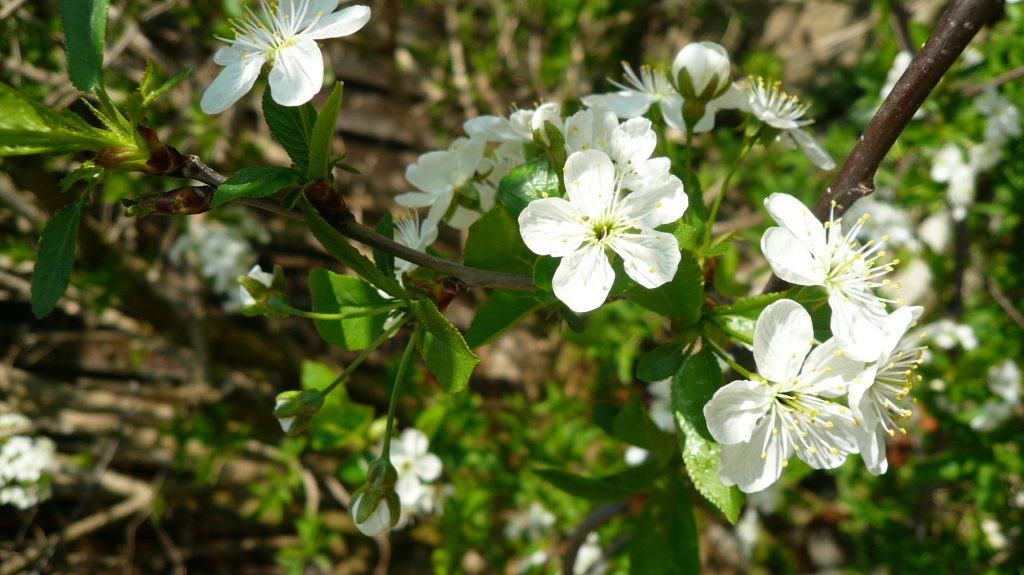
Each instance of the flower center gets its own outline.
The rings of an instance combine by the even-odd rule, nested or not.
[[[883,276],[893,271],[900,262],[899,258],[887,263],[880,262],[887,252],[881,249],[889,239],[888,235],[883,236],[880,243],[870,240],[861,246],[855,239],[862,227],[871,218],[870,214],[863,214],[846,234],[842,233],[841,219],[834,219],[835,202],[833,202],[831,218],[824,225],[826,232],[826,253],[819,256],[825,277],[825,286],[828,291],[838,290],[846,300],[855,300],[859,305],[868,306],[878,299],[884,309],[886,302],[904,304],[903,300],[878,298],[871,290],[881,286],[891,286],[898,290],[902,287],[898,282],[894,284],[889,280],[875,281]]]
[[[246,12],[240,19],[228,19],[235,36],[234,39],[218,38],[241,49],[244,57],[250,52],[260,53],[267,57],[268,61],[272,64],[277,52],[282,49],[294,45],[300,40],[302,35],[316,25],[323,13],[319,11],[311,18],[307,17],[310,7],[310,0],[284,0],[285,4],[279,7],[277,2],[261,0],[261,17],[246,6]]]
[[[745,89],[752,97],[751,103],[757,117],[765,121],[770,119],[793,122],[800,126],[810,124],[812,120],[801,120],[807,110],[807,106],[800,103],[798,98],[787,94],[780,89],[781,82],[766,83],[764,79],[759,77],[755,80],[751,77],[746,84]]]

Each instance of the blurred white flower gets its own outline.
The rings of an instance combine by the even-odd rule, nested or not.
[[[310,101],[323,85],[324,67],[322,55],[316,41],[350,35],[364,26],[370,17],[370,9],[365,6],[351,6],[335,13],[339,0],[285,0],[273,1],[261,0],[261,16],[247,7],[245,15],[239,19],[230,21],[235,38],[218,38],[230,44],[219,49],[214,58],[214,62],[225,67],[204,93],[201,102],[202,111],[208,114],[222,113],[251,89],[264,64],[270,64],[269,84],[274,101],[284,106],[298,106]]]
[[[977,169],[964,161],[964,154],[960,147],[952,143],[948,143],[942,147],[933,159],[930,173],[931,177],[935,182],[948,184],[947,195],[946,199],[950,206],[952,215],[955,220],[960,221],[966,217],[968,209],[974,202]]]
[[[390,458],[398,474],[398,480],[395,486],[395,490],[402,502],[403,506],[412,507],[418,505],[421,497],[428,493],[424,485],[435,480],[442,474],[442,463],[436,455],[428,451],[429,441],[426,435],[421,431],[414,428],[407,428],[402,433],[399,439],[391,439]]]
[[[718,474],[725,485],[737,485],[745,494],[760,491],[777,481],[793,452],[814,469],[832,469],[842,464],[848,454],[857,452],[855,423],[849,409],[827,399],[845,395],[848,381],[852,381],[863,367],[863,363],[850,360],[838,350],[833,338],[812,349],[814,337],[810,314],[794,301],[782,299],[766,307],[755,325],[753,353],[760,376],[754,380],[734,381],[719,389],[703,409],[710,433],[722,446]]]
[[[46,437],[31,437],[24,435],[15,435],[5,438],[0,438],[0,505],[11,504],[20,509],[27,509],[49,498],[51,494],[50,484],[57,465],[56,456],[56,447],[53,441]],[[8,429],[27,425],[30,421],[23,416],[12,414],[5,414],[1,427]]]
[[[168,260],[176,264],[188,263],[196,269],[200,276],[208,280],[214,293],[228,298],[223,307],[228,311],[236,311],[240,305],[240,294],[236,278],[240,275],[246,275],[252,266],[256,263],[257,257],[250,239],[262,242],[269,237],[264,229],[250,229],[243,225],[232,225],[200,216],[189,218],[187,232],[179,235],[168,251]]]
[[[587,535],[586,540],[578,549],[573,570],[573,575],[603,575],[607,569],[607,564],[602,561],[603,552],[600,546],[599,538],[596,532],[592,532]]]
[[[573,311],[584,312],[596,309],[605,301],[616,277],[606,251],[610,250],[622,258],[626,273],[641,286],[650,289],[664,284],[674,277],[681,257],[676,238],[670,234],[656,231],[657,226],[674,221],[682,216],[687,206],[687,199],[680,181],[675,176],[666,182],[641,186],[631,193],[624,194],[622,181],[608,155],[601,151],[593,149],[569,155],[564,171],[566,198],[552,197],[532,201],[519,215],[519,225],[524,242],[534,253],[562,258],[553,278],[553,293]]]
[[[930,342],[942,349],[951,349],[959,345],[966,350],[974,350],[978,345],[978,341],[971,326],[959,324],[948,318],[943,318],[924,327]]]
[[[662,430],[672,434],[676,433],[675,419],[672,407],[672,392],[671,388],[672,380],[670,378],[652,383],[647,386],[647,391],[653,398],[649,406],[649,414],[654,423]]]
[[[987,117],[985,135],[985,140],[1001,145],[1009,138],[1022,136],[1021,115],[1019,109],[999,93],[995,86],[987,86],[983,92],[975,98],[974,105],[981,113]]]
[[[530,504],[527,509],[519,511],[509,518],[504,529],[505,538],[516,540],[524,536],[530,541],[537,541],[544,537],[556,523],[556,517],[541,504],[535,501]]]
[[[755,82],[752,78],[743,86],[749,97],[749,103],[754,116],[769,126],[782,131],[776,139],[786,145],[799,147],[810,161],[820,168],[827,170],[835,168],[836,164],[829,154],[809,135],[801,129],[814,122],[810,119],[803,119],[807,107],[799,102],[797,97],[786,94],[780,90],[781,82],[767,84],[759,77]]]
[[[639,447],[630,445],[626,449],[624,453],[624,461],[627,466],[632,467],[638,466],[645,462],[651,455],[650,451]]]
[[[750,505],[746,507],[744,512],[735,526],[735,533],[739,546],[739,550],[742,557],[748,560],[750,559],[756,547],[760,532],[761,526],[758,512],[755,506]]]
[[[880,91],[880,97],[884,99],[888,96],[899,79],[909,66],[914,56],[912,52],[905,51],[898,52],[888,73],[884,84]],[[915,119],[921,113],[920,109],[915,114]]]
[[[1005,549],[1008,546],[1009,542],[1002,530],[1001,524],[997,520],[990,518],[983,519],[980,525],[988,544],[992,549],[999,550]]]
[[[858,220],[863,216],[869,214],[860,228],[857,235],[858,239],[865,241],[888,234],[889,238],[888,243],[895,247],[905,247],[916,252],[919,248],[918,241],[911,229],[909,217],[905,211],[896,206],[893,202],[876,200],[871,197],[867,197],[856,201],[847,211],[843,217],[849,220]]]
[[[529,571],[534,567],[542,566],[548,562],[549,556],[547,552],[543,550],[538,550],[523,558],[519,558],[515,560],[515,572],[520,575],[521,575]]]
[[[794,285],[823,286],[829,294],[829,304],[832,310],[831,329],[840,350],[854,359],[862,361],[875,361],[880,353],[881,324],[886,315],[885,304],[872,290],[891,283],[881,278],[893,270],[899,259],[886,264],[880,261],[887,253],[882,249],[889,236],[882,236],[880,244],[872,240],[862,245],[851,239],[857,236],[861,228],[870,218],[866,215],[858,218],[853,226],[844,229],[841,219],[831,218],[823,225],[798,199],[786,194],[774,193],[765,200],[765,207],[780,226],[769,228],[762,237],[761,249],[776,275]]]
[[[270,289],[274,278],[273,273],[264,272],[259,265],[254,265],[248,272],[248,276],[255,279]],[[239,287],[239,302],[241,307],[244,308],[254,305],[257,303],[250,293],[241,284]]]
[[[1021,403],[1021,371],[1015,362],[1009,359],[1005,359],[999,364],[990,369],[987,374],[989,390],[1001,399],[988,399],[982,406],[982,413],[971,419],[969,423],[972,428],[981,431],[992,431],[996,429],[1013,416],[1014,411]]]

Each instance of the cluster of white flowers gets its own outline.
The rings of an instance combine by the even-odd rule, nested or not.
[[[0,434],[0,505],[10,504],[20,509],[27,509],[50,497],[52,476],[56,466],[56,445],[47,437],[34,437],[17,434],[6,437]],[[18,414],[0,414],[0,432],[28,426],[30,422],[27,418]]]
[[[218,220],[192,216],[188,221],[187,233],[179,235],[168,252],[168,260],[175,264],[188,263],[196,269],[202,277],[208,280],[214,293],[228,298],[223,305],[226,310],[237,310],[242,303],[245,296],[240,299],[236,279],[239,275],[245,275],[256,262],[257,256],[253,248],[252,239],[262,242],[268,239],[265,231],[248,224],[230,225]]]
[[[842,351],[835,337],[816,345],[810,314],[792,300],[780,300],[765,308],[755,327],[753,350],[759,374],[747,380],[735,381],[721,388],[703,408],[709,429],[716,441],[723,444],[719,468],[720,478],[728,485],[738,485],[743,492],[758,492],[776,481],[794,453],[814,469],[836,468],[851,454],[860,453],[869,470],[875,475],[886,472],[885,436],[907,431],[900,424],[911,417],[911,411],[903,406],[914,383],[921,379],[914,372],[921,359],[920,336],[908,334],[922,308],[899,308],[882,323],[875,357],[866,361],[855,360]],[[846,396],[848,406],[837,400]]]
[[[988,389],[999,399],[988,399],[981,406],[982,412],[970,420],[969,424],[974,429],[981,431],[992,431],[996,429],[1012,417],[1015,411],[1021,404],[1021,388],[1022,374],[1016,363],[1010,359],[1006,359],[990,369],[987,374]]]
[[[400,529],[406,526],[413,517],[440,513],[447,490],[443,487],[431,484],[441,476],[442,464],[437,455],[429,452],[429,440],[423,432],[414,428],[407,428],[401,434],[399,438],[391,440],[390,459],[398,474],[395,490],[401,500],[401,515],[394,529]]]

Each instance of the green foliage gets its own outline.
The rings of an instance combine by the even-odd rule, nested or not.
[[[351,399],[344,385],[339,385],[326,395],[323,406],[313,418],[310,427],[310,447],[318,451],[333,451],[341,449],[356,452],[367,447],[367,431],[373,419],[374,411],[371,406],[359,404]],[[302,388],[322,390],[330,386],[338,375],[334,370],[323,364],[307,360],[303,362],[301,378]]]
[[[653,289],[636,286],[628,291],[631,299],[640,305],[654,312],[667,316],[679,318],[683,326],[692,325],[699,320],[703,303],[703,292],[704,280],[702,271],[693,253],[684,249],[677,273],[671,281]]]
[[[307,171],[307,177],[309,181],[324,180],[330,180],[332,165],[330,161],[332,154],[332,146],[335,134],[335,128],[343,96],[343,82],[338,81],[335,85],[328,99],[315,120],[309,140],[309,161]]]
[[[475,348],[493,341],[498,337],[512,328],[541,306],[530,293],[526,292],[506,290],[495,290],[478,308],[466,333],[465,339],[470,348]]]
[[[218,187],[210,207],[215,207],[240,197],[248,197],[257,198],[271,195],[284,188],[298,184],[302,178],[302,174],[294,169],[269,166],[255,166],[241,169]]]
[[[336,314],[366,312],[387,304],[388,300],[379,294],[376,288],[360,278],[337,274],[321,268],[310,269],[309,278],[310,294],[312,298],[314,313]],[[379,314],[363,317],[344,319],[315,319],[316,329],[324,339],[331,344],[346,350],[359,350],[368,347],[382,332],[388,314]]]
[[[575,497],[582,498],[595,503],[604,503],[625,499],[648,489],[650,485],[659,475],[659,468],[655,462],[648,462],[602,478],[586,477],[558,469],[550,468],[536,468],[532,471],[555,487]]]
[[[473,369],[480,360],[470,349],[460,332],[439,312],[434,304],[427,300],[417,300],[412,302],[410,308],[422,327],[418,344],[421,355],[431,373],[437,378],[442,390],[446,393],[456,393],[464,389],[468,382]]]
[[[385,277],[395,277],[395,259],[393,255],[377,248],[373,248],[373,260],[377,267]],[[388,239],[394,239],[394,224],[393,217],[390,212],[386,212],[379,221],[375,229],[376,233]]]
[[[39,154],[58,154],[82,150],[98,151],[108,147],[128,144],[113,133],[94,128],[72,113],[59,114],[28,98],[20,92],[0,81],[0,156]]]
[[[312,104],[308,103],[295,107],[287,107],[276,103],[272,97],[269,85],[264,92],[262,99],[262,107],[265,120],[275,140],[282,145],[297,170],[304,174],[308,171],[310,152],[309,143],[313,125],[318,119],[318,115]]]
[[[103,50],[109,0],[60,0],[61,23],[65,34],[65,39],[68,75],[75,87],[83,92],[91,92],[102,85]]]
[[[636,522],[629,546],[631,573],[637,575],[700,575],[701,569],[697,528],[695,523],[688,492],[684,487],[681,478],[668,473],[660,479],[650,494]]]
[[[39,250],[32,285],[32,312],[38,318],[42,318],[51,312],[68,287],[77,243],[78,226],[83,207],[89,202],[91,188],[78,199],[55,212],[42,232],[39,243]]]
[[[514,168],[502,179],[497,191],[497,196],[511,215],[516,219],[531,201],[550,196],[559,196],[559,182],[561,177],[552,170],[546,158],[540,157]]]
[[[466,266],[487,270],[528,275],[532,273],[537,256],[527,247],[523,241],[516,222],[510,217],[508,211],[500,207],[494,207],[470,226],[464,254],[464,262]]]

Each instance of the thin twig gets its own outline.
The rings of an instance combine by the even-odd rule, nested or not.
[[[979,95],[988,87],[997,87],[1008,82],[1024,76],[1024,66],[1022,66],[1003,73],[991,79],[974,86],[969,87],[961,91],[961,95],[965,98],[970,98]]]
[[[954,0],[940,19],[928,40],[898,81],[862,135],[847,159],[813,209],[814,215],[823,222],[832,217],[839,217],[857,200],[874,192],[874,177],[880,164],[921,105],[984,24],[995,12],[1002,3],[998,0]],[[780,291],[788,285],[776,276],[766,286],[765,292]]]
[[[986,284],[989,291],[993,298],[1004,311],[1023,331],[1024,329],[1024,315],[1018,310],[1013,305],[992,278],[986,275],[978,262],[972,262],[972,267],[980,277],[985,277]]]
[[[899,47],[900,51],[916,54],[916,50],[911,38],[908,23],[909,15],[901,0],[890,0],[890,5],[891,9],[890,18],[895,38]]]

